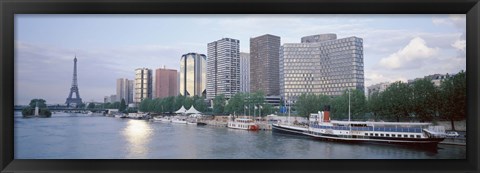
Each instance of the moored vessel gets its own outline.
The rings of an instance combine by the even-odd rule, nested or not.
[[[230,118],[230,119],[227,124],[227,127],[230,128],[236,129],[251,130],[259,130],[259,128],[257,124],[251,119],[247,118]]]

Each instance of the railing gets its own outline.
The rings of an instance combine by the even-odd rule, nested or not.
[[[417,133],[421,133],[422,131],[422,129],[421,128],[417,128],[399,127],[395,128],[391,127],[356,127],[338,126],[326,126],[316,125],[312,125],[312,127],[317,128],[325,129],[342,130],[349,130],[351,129],[353,131],[373,131],[392,132],[404,132]]]

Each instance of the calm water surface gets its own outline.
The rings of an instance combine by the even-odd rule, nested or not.
[[[15,150],[14,155],[15,159],[466,159],[466,146],[440,145],[437,151],[430,151],[403,146],[375,144],[350,144],[315,140],[310,138],[300,137],[273,133],[269,131],[254,132],[217,127],[188,125],[154,122],[143,120],[122,119],[110,117],[60,113],[53,114],[52,118],[22,118],[20,112],[15,112],[15,119],[14,142]]]

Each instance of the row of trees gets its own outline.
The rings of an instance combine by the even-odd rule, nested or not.
[[[351,115],[352,119],[367,119],[371,118],[377,120],[391,120],[400,121],[405,120],[430,121],[441,119],[451,121],[453,128],[453,121],[466,118],[466,73],[462,71],[453,76],[449,76],[441,82],[440,86],[436,87],[429,79],[425,79],[417,80],[410,84],[399,81],[391,84],[385,91],[371,93],[368,101],[363,92],[356,90],[352,90],[350,94],[351,104]],[[332,98],[322,95],[305,94],[300,96],[294,108],[297,110],[298,115],[305,116],[323,109],[323,105],[331,105],[332,119],[346,119],[348,116],[348,91],[346,91],[340,96]]]
[[[168,113],[172,113],[178,110],[183,106],[188,109],[193,105],[199,112],[209,113],[217,115],[234,114],[241,115],[239,114],[252,115],[267,115],[272,113],[276,110],[271,105],[266,103],[265,101],[263,92],[256,92],[254,93],[237,93],[231,98],[227,100],[224,95],[220,95],[216,96],[213,100],[213,109],[208,108],[207,104],[204,97],[195,96],[193,97],[175,96],[177,97],[168,97],[160,99],[146,99],[142,101],[139,105],[139,110],[143,112]]]
[[[276,111],[273,106],[265,102],[264,93],[259,91],[252,93],[237,93],[233,95],[231,99],[227,100],[224,95],[220,95],[215,97],[213,101],[213,114],[226,114],[247,115],[260,115],[262,116],[270,114]]]
[[[143,112],[167,113],[172,113],[176,111],[182,107],[183,106],[187,109],[188,109],[193,105],[197,110],[201,112],[205,112],[209,111],[203,97],[196,96],[192,97],[187,97],[179,95],[179,96],[174,97],[174,96],[164,98],[150,99],[144,99],[139,105],[139,110]]]

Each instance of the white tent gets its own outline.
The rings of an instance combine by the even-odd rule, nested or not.
[[[185,114],[186,110],[183,105],[180,109],[175,112],[176,113],[181,114]]]
[[[193,104],[190,109],[185,112],[187,114],[200,114],[202,113],[198,111],[194,108]]]

